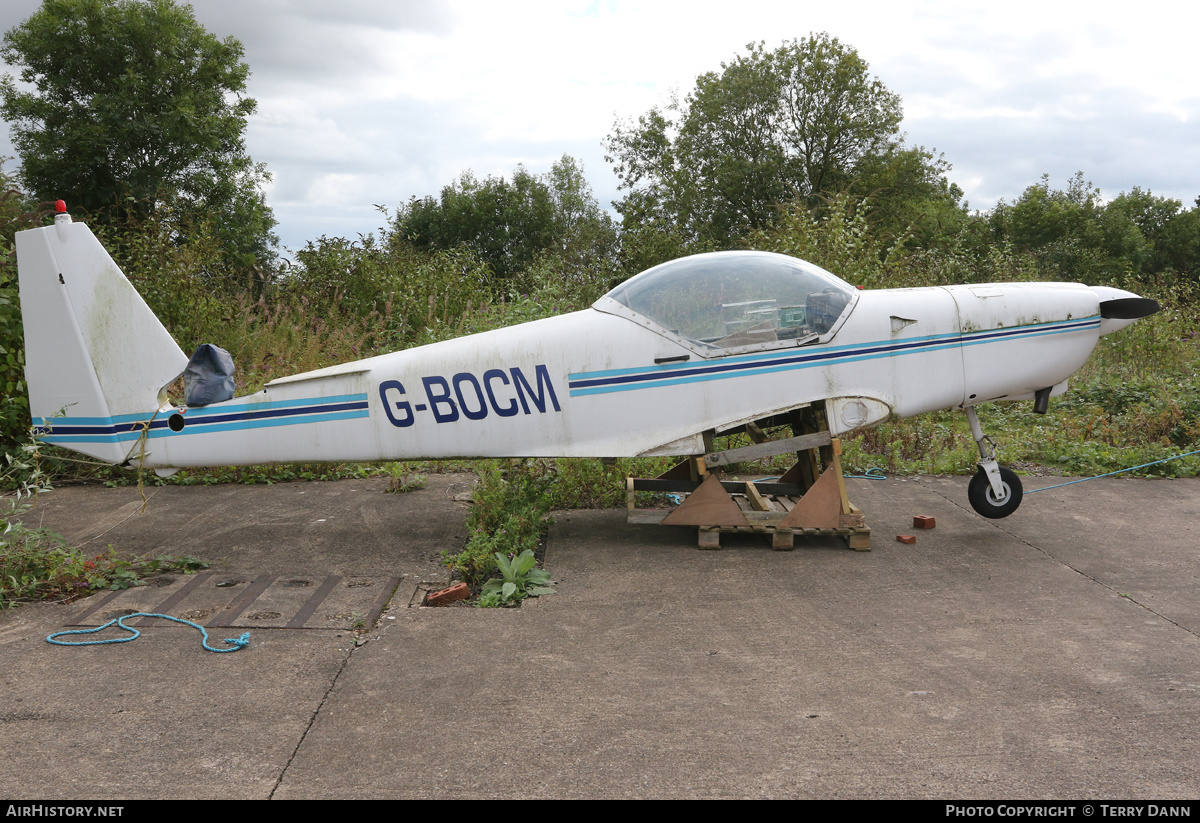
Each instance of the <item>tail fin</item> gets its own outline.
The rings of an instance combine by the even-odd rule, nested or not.
[[[112,463],[124,462],[136,445],[144,425],[161,406],[160,392],[183,371],[188,359],[85,224],[72,222],[69,214],[57,214],[54,225],[16,234],[20,292],[25,339],[26,381],[29,388],[31,414],[35,426],[52,426],[45,440]]]

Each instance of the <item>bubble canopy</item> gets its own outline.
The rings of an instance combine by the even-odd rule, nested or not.
[[[784,342],[796,345],[829,339],[856,302],[857,291],[839,278],[817,266],[790,256],[765,252],[718,252],[681,258],[644,271],[609,292],[595,307],[608,312],[614,308],[609,300],[649,320],[671,334],[708,349],[739,350],[750,348],[769,348]]]

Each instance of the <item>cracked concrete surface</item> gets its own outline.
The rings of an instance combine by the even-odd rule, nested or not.
[[[409,587],[441,575],[440,551],[462,546],[464,507],[454,499],[471,478],[433,475],[425,491],[387,496],[376,481],[155,490],[144,513],[133,489],[65,488],[48,496],[37,514],[74,541],[136,553],[194,554],[233,574],[403,575],[392,604],[360,646],[349,630],[256,629],[245,651],[212,656],[185,627],[152,626],[134,644],[64,649],[43,642],[85,604],[25,606],[0,615],[0,794],[14,798],[168,798],[605,797],[1194,798],[1200,791],[1195,742],[1200,735],[1200,480],[1103,479],[1029,495],[1013,517],[994,522],[977,517],[966,503],[967,478],[852,480],[848,488],[873,530],[873,552],[850,553],[835,540],[803,543],[793,552],[772,552],[760,538],[724,537],[722,552],[698,552],[693,529],[625,525],[622,511],[558,512],[546,555],[559,592],[519,610],[409,609]],[[911,547],[895,541],[918,513],[938,519]]]

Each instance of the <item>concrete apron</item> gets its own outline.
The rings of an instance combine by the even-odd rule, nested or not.
[[[1106,479],[1035,494],[1005,521],[979,519],[966,504],[966,477],[849,482],[873,532],[873,552],[850,552],[836,538],[774,553],[761,538],[724,537],[721,552],[698,552],[693,529],[625,525],[622,510],[557,513],[546,558],[559,592],[518,610],[409,608],[419,584],[445,578],[439,554],[463,546],[467,476],[432,476],[425,491],[384,495],[382,481],[155,489],[144,514],[135,489],[64,488],[44,498],[37,517],[88,550],[196,555],[212,562],[214,575],[247,579],[400,580],[388,608],[364,638],[316,609],[304,629],[265,627],[274,617],[209,632],[217,642],[250,626],[251,646],[233,655],[204,652],[194,629],[151,625],[135,643],[62,649],[43,641],[96,602],[22,607],[0,615],[0,795],[14,798],[337,797],[1196,797],[1200,786],[1194,742],[1200,735],[1199,481]],[[914,515],[933,515],[937,528],[913,532]],[[894,535],[916,533],[915,545],[897,543]]]

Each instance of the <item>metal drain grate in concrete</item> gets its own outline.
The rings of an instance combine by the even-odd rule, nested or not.
[[[351,629],[374,624],[403,577],[317,577],[301,575],[262,575],[253,579],[234,575],[209,573],[186,576],[163,576],[150,581],[149,585],[118,591],[102,597],[69,622],[67,626],[97,626],[122,615],[138,612],[160,613],[189,620],[210,628]],[[135,626],[154,625],[154,618],[142,618],[129,624]]]

